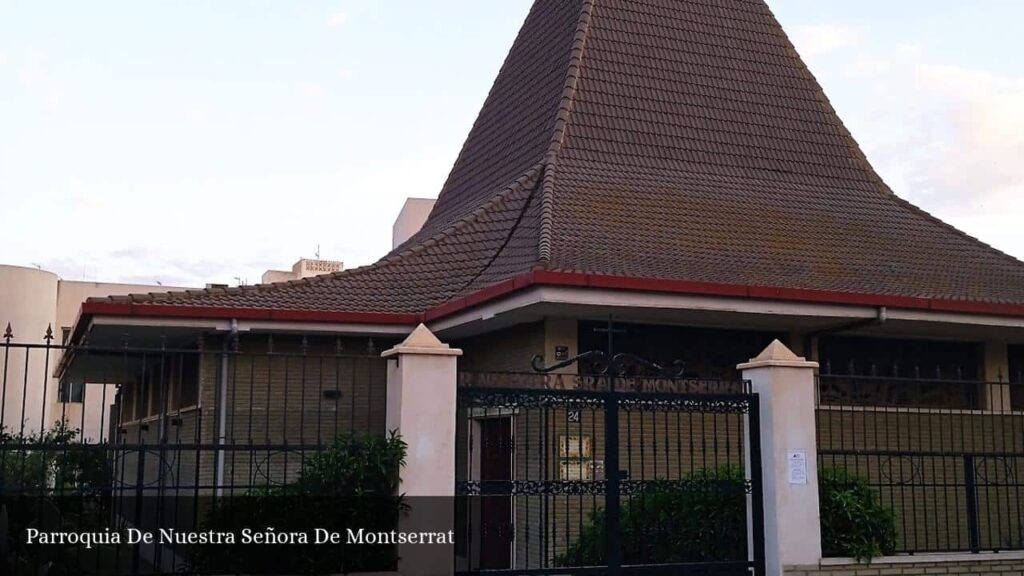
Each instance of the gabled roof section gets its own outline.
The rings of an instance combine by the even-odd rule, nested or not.
[[[155,305],[418,314],[444,307],[538,270],[546,272],[767,288],[803,293],[878,296],[1024,306],[1024,263],[981,243],[895,196],[872,168],[763,0],[536,0],[422,231],[381,260],[367,267],[285,284],[130,297],[129,302]]]

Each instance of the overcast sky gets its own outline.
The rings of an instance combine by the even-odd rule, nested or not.
[[[406,196],[436,196],[531,2],[526,0],[137,1],[0,0],[0,264],[39,265],[66,278],[185,285],[258,280],[266,268],[286,268],[300,256],[343,260],[348,267],[370,263],[389,249],[391,224]],[[1024,257],[1024,45],[1019,30],[1024,3],[1014,0],[769,0],[772,7],[868,156],[896,193],[1017,258]]]

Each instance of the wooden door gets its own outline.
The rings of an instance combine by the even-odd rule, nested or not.
[[[512,508],[511,496],[483,496],[481,504],[481,542],[480,569],[511,569],[511,547],[513,539]],[[481,420],[480,478],[482,482],[512,481],[512,435],[511,418],[492,418]]]

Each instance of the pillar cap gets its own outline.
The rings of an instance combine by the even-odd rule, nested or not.
[[[403,342],[380,354],[384,358],[399,355],[429,355],[458,356],[462,355],[462,350],[452,348],[447,344],[440,341],[422,322],[417,328],[413,330]]]
[[[818,368],[819,364],[813,361],[808,361],[803,357],[799,357],[777,339],[775,339],[756,357],[747,362],[737,365],[737,370],[745,370],[757,368],[768,367],[810,368],[811,369]]]

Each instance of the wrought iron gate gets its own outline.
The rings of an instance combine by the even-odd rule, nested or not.
[[[461,373],[458,393],[456,541],[456,570],[464,574],[763,574],[763,513],[757,395],[750,393],[749,382],[683,378],[673,371],[622,353],[610,359],[600,352],[590,352],[551,368],[535,365],[536,373]],[[578,362],[580,375],[556,372]]]

